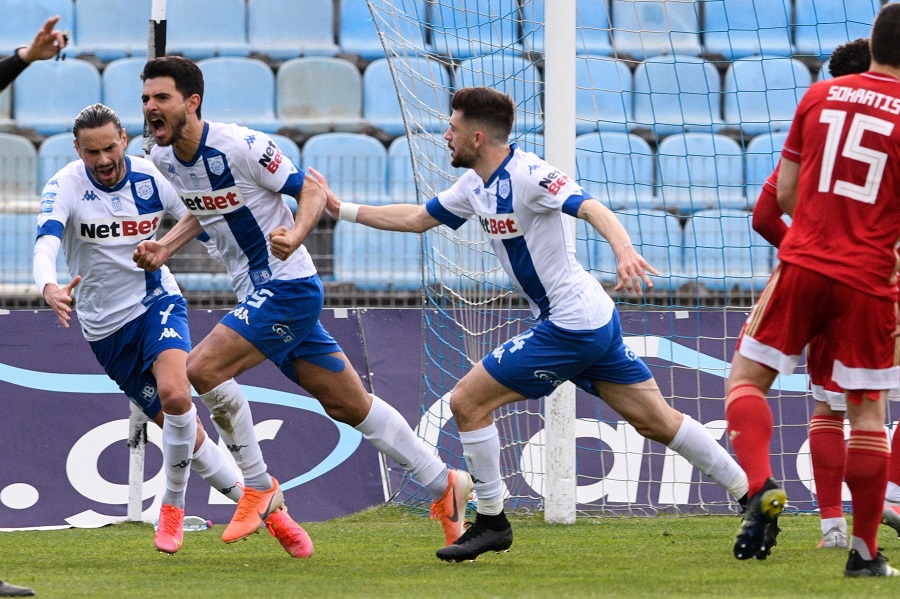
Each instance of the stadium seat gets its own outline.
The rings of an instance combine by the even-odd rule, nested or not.
[[[420,236],[407,233],[380,230],[345,222],[337,222],[334,234],[334,278],[336,282],[351,283],[361,290],[374,291],[414,290],[422,287],[422,249]]]
[[[633,120],[634,82],[632,72],[625,62],[611,58],[596,56],[579,56],[576,60],[576,97],[576,134],[582,134],[593,130],[626,132],[629,124]]]
[[[609,244],[590,224],[583,220],[576,219],[575,241],[576,257],[581,265],[593,276],[600,281],[612,283],[616,278],[616,259]]]
[[[811,56],[823,59],[827,58],[838,45],[859,38],[867,38],[870,34],[874,18],[881,6],[881,0],[795,0],[795,43],[798,54]]]
[[[28,286],[34,290],[33,263],[32,259],[37,227],[37,209],[30,213],[14,213],[0,212],[0,292],[5,293],[24,290]]]
[[[276,114],[283,127],[290,127],[312,134],[330,131],[361,131],[366,123],[362,118],[362,78],[356,66],[347,60],[327,57],[310,57],[288,60],[279,67],[276,76]]]
[[[10,55],[16,48],[28,44],[34,37],[36,32],[46,21],[51,16],[60,14],[60,20],[55,27],[63,31],[72,30],[74,22],[74,5],[72,0],[7,0],[0,4],[4,17],[0,22],[0,56]]]
[[[334,56],[340,50],[335,42],[334,9],[332,0],[247,0],[248,26],[248,40],[253,52],[266,55],[276,61],[288,60],[302,56]]]
[[[388,198],[391,203],[416,203],[416,188],[418,183],[422,202],[426,202],[451,184],[465,170],[452,168],[449,150],[445,141],[439,134],[421,133],[412,134],[412,141],[406,136],[399,137],[392,142],[388,150]],[[418,181],[414,175],[410,146],[415,151],[418,167]]]
[[[93,54],[100,60],[106,62],[129,56],[147,56],[148,26],[151,10],[151,0],[131,0],[127,3],[120,0],[76,0],[75,5],[75,42],[69,50],[70,55]]]
[[[279,129],[281,125],[275,116],[275,77],[270,67],[261,61],[253,58],[219,57],[202,60],[197,63],[204,75],[205,89],[202,107],[202,115],[204,119],[215,121],[234,123],[265,132],[273,132]]]
[[[126,148],[126,154],[132,156],[145,157],[143,149],[143,139],[142,135],[136,135],[130,139],[128,144]]]
[[[186,272],[177,272],[173,273],[182,292],[196,292],[219,293],[231,292],[233,289],[230,276],[226,273]]]
[[[745,208],[748,204],[744,194],[744,170],[742,149],[734,139],[720,135],[705,133],[688,133],[669,136],[660,142],[658,149],[659,196],[665,209],[684,213],[713,208]]]
[[[688,282],[684,272],[683,261],[683,230],[677,217],[664,211],[643,209],[639,211],[629,210],[617,211],[616,216],[629,235],[636,251],[651,265],[659,271],[659,275],[650,276],[657,289],[675,289]],[[609,268],[611,272],[611,280],[615,280],[615,272],[616,266],[614,253],[604,239],[600,246],[606,245],[601,250],[612,256]]]
[[[38,187],[37,176],[37,152],[32,142],[25,138],[17,135],[6,133],[0,133],[0,211],[27,211],[36,215],[39,205],[36,191]]]
[[[685,274],[712,290],[727,290],[736,286],[740,289],[759,291],[764,287],[771,273],[772,247],[753,230],[751,225],[752,215],[748,212],[740,210],[703,210],[695,213],[689,218],[685,228]]]
[[[518,4],[516,0],[470,0],[464,3],[456,2],[440,2],[431,4],[431,37],[434,50],[438,55],[451,57],[458,60],[496,53],[501,50],[512,52],[519,52],[523,51],[518,31]]]
[[[15,118],[19,127],[34,129],[43,135],[51,135],[71,129],[75,118],[83,108],[101,101],[102,93],[100,73],[94,65],[82,60],[71,59],[63,61],[42,61],[33,63],[15,80],[13,97]]]
[[[426,276],[431,280],[439,281],[449,289],[479,293],[478,298],[513,290],[514,286],[493,251],[478,218],[474,216],[455,231],[447,227],[437,227],[424,232],[424,245],[428,252],[428,259]]]
[[[812,82],[810,70],[801,62],[791,58],[769,58],[757,56],[739,59],[733,62],[726,71],[724,83],[724,115],[726,123],[750,136],[789,129],[798,102]]]
[[[613,55],[613,49],[610,37],[610,20],[608,2],[593,0],[576,0],[577,22],[579,26],[576,41],[576,52],[581,54],[600,55]],[[544,53],[544,39],[545,3],[541,1],[523,2],[522,13],[522,22],[523,42],[527,52]]]
[[[638,65],[634,74],[634,128],[650,129],[658,137],[684,132],[707,131],[715,132],[723,127],[721,112],[721,79],[717,70],[711,63],[695,57],[679,55],[653,57]]]
[[[387,150],[376,138],[356,133],[326,133],[311,137],[302,147],[302,163],[304,169],[312,167],[323,174],[328,180],[329,185],[342,200],[372,204],[383,203],[386,195],[387,159]]]
[[[282,152],[284,156],[288,158],[293,164],[299,168],[301,167],[301,152],[297,144],[290,138],[283,135],[273,133],[268,135],[276,144]]]
[[[123,126],[130,136],[142,134],[144,121],[143,116],[141,99],[143,84],[140,78],[140,74],[146,62],[146,57],[132,57],[115,60],[106,65],[102,73],[102,88],[103,102],[117,113]]]
[[[754,204],[758,198],[763,184],[772,173],[779,160],[782,147],[787,136],[787,131],[778,133],[766,133],[753,138],[747,145],[745,153],[746,181],[747,197],[750,204]]]
[[[514,140],[518,147],[523,151],[536,154],[539,157],[543,159],[545,156],[546,145],[545,147],[545,135],[528,131],[527,131],[520,133],[518,138]]]
[[[636,209],[641,205],[651,205],[655,202],[653,196],[654,174],[654,155],[647,141],[635,135],[619,132],[597,132],[580,135],[576,139],[577,182],[599,201],[614,210],[627,209]]]
[[[450,112],[451,82],[449,71],[438,60],[422,57],[411,57],[401,61],[395,59],[394,68],[398,70],[400,78],[406,83],[400,90],[407,112],[410,128],[421,128],[429,132],[440,132]],[[363,75],[363,117],[369,124],[391,136],[403,135],[407,131],[388,59],[383,58],[368,64]]]
[[[509,95],[517,105],[516,118],[513,131],[522,131],[526,130],[538,132],[543,129],[543,121],[541,105],[542,81],[541,76],[534,65],[520,56],[505,54],[496,54],[489,56],[481,56],[462,61],[456,68],[454,74],[455,85],[457,89],[476,86],[492,87]]]
[[[166,0],[167,34],[166,49],[168,54],[181,54],[193,60],[199,60],[216,56],[249,56],[250,48],[247,39],[247,10],[245,0]]]
[[[339,3],[338,44],[342,53],[358,55],[365,60],[376,60],[385,57],[385,52],[374,20],[366,0],[341,0]],[[419,0],[413,8],[413,15],[422,15],[422,23],[426,20],[425,16],[426,12],[425,1]]]
[[[698,56],[701,52],[698,7],[696,2],[680,2],[661,0],[612,0],[613,44],[617,55],[626,54],[640,60],[662,54],[678,54]]]
[[[791,0],[704,0],[702,6],[704,13],[704,49],[707,54],[720,55],[728,61],[752,55],[790,56],[794,50],[791,40],[791,21],[792,11]]]
[[[38,190],[42,189],[56,173],[69,163],[80,159],[74,147],[74,136],[68,132],[49,136],[42,141],[38,149],[38,180],[37,184]]]

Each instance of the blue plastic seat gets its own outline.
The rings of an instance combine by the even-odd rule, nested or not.
[[[720,135],[704,133],[688,133],[667,137],[658,145],[659,196],[665,209],[688,213],[702,209],[721,208],[747,208],[744,186],[744,169],[742,148],[734,139]]]
[[[405,136],[399,137],[392,142],[388,150],[388,200],[392,203],[417,203],[417,185],[423,204],[451,185],[465,170],[451,167],[450,153],[445,140],[439,134],[417,133],[409,137]],[[415,154],[417,165],[417,176],[413,169],[412,154]]]
[[[740,210],[703,210],[695,213],[689,218],[685,228],[685,273],[689,276],[695,276],[698,282],[713,290],[727,290],[736,286],[740,289],[760,291],[765,285],[772,269],[772,247],[753,230],[751,225],[752,215],[748,212]]]
[[[346,222],[337,222],[334,233],[334,278],[336,282],[351,283],[361,290],[372,291],[414,290],[422,287],[422,251],[421,238],[417,235],[406,233],[379,230]]]
[[[881,0],[795,0],[795,42],[798,54],[814,56],[823,59],[827,58],[837,46],[855,39],[869,37],[875,16],[881,7]]]
[[[630,69],[625,62],[606,57],[594,56],[579,56],[576,60],[576,134],[582,134],[593,130],[626,132],[633,119],[634,91],[634,79]]]
[[[797,104],[812,82],[810,70],[801,62],[791,58],[748,57],[734,61],[726,71],[724,83],[724,120],[731,126],[739,128],[747,135],[753,136],[768,132],[787,130],[792,120]]]
[[[602,55],[609,55],[613,53],[613,49],[610,37],[610,19],[608,2],[593,0],[576,0],[576,21],[578,29],[576,36],[576,52],[583,54]],[[544,53],[544,45],[545,2],[541,1],[531,1],[523,3],[522,12],[522,33],[524,46],[527,52]]]
[[[584,134],[576,138],[576,159],[578,183],[599,201],[614,210],[627,209],[637,209],[639,205],[648,205],[653,203],[654,167],[655,158],[648,142],[636,135],[618,132],[601,132]]]
[[[254,53],[264,54],[277,61],[281,61],[304,56],[334,56],[340,51],[334,40],[335,31],[333,2],[329,0],[247,0],[247,12],[248,42]]]
[[[38,29],[53,15],[60,15],[60,20],[55,27],[63,31],[73,29],[75,8],[72,0],[27,0],[11,1],[7,0],[2,5],[4,16],[0,21],[0,56],[10,55],[16,48],[30,43]]]
[[[517,0],[469,0],[465,3],[443,2],[431,4],[431,37],[434,50],[437,54],[460,60],[493,53],[503,50],[514,52],[523,50],[518,31],[519,19],[519,10]]]
[[[283,127],[292,127],[311,134],[333,131],[361,131],[366,123],[362,118],[362,78],[355,64],[343,59],[326,57],[308,57],[288,60],[279,67],[276,76],[276,114]]]
[[[181,54],[194,60],[199,60],[216,56],[249,56],[250,46],[247,40],[247,9],[245,0],[167,0],[167,34],[166,49],[168,54]]]
[[[385,52],[377,30],[376,23],[365,0],[341,0],[338,28],[338,40],[341,52],[349,54],[355,54],[366,60],[376,60],[385,57]],[[416,15],[421,15],[420,23],[426,21],[426,4],[424,0],[407,0],[408,7],[399,8],[399,12],[407,18],[414,19]],[[395,15],[380,12],[382,28],[394,21]],[[419,36],[419,46],[424,47],[424,36]],[[398,2],[391,3],[396,6]]]
[[[37,152],[32,142],[25,138],[17,135],[6,133],[0,133],[0,210],[7,211],[27,211],[33,214],[37,213],[39,205],[37,191],[38,186],[37,177]]]
[[[301,163],[301,152],[298,145],[290,138],[283,135],[273,133],[268,135],[276,144],[283,154],[286,157],[296,166],[300,169]]]
[[[75,43],[71,46],[70,53],[76,55],[81,53],[92,54],[102,61],[106,62],[129,56],[147,56],[147,42],[152,0],[130,0],[126,3],[119,0],[78,0],[75,4]]]
[[[678,2],[662,0],[612,0],[613,44],[617,54],[627,54],[639,60],[662,54],[678,54],[698,56],[701,52],[698,7],[696,2]]]
[[[704,47],[706,52],[723,56],[727,61],[753,55],[790,56],[794,51],[791,39],[791,21],[792,11],[791,0],[703,0],[704,18]]]
[[[436,227],[427,231],[423,235],[425,250],[428,254],[425,277],[427,281],[438,281],[450,289],[465,291],[474,290],[483,297],[516,289],[492,249],[478,218],[468,219],[459,229],[453,230],[448,227]]]
[[[651,129],[658,137],[689,131],[719,131],[724,125],[721,115],[721,79],[717,69],[709,62],[690,56],[671,55],[654,57],[638,65],[634,74],[634,127]]]
[[[102,85],[103,103],[115,110],[123,126],[130,136],[142,134],[144,120],[143,116],[141,98],[143,86],[140,76],[147,59],[143,57],[132,57],[115,60],[106,65],[102,73]]]
[[[223,122],[231,122],[264,132],[273,132],[279,129],[281,125],[275,116],[275,77],[270,67],[259,60],[250,58],[218,57],[203,60],[197,63],[204,75],[205,89],[202,107],[202,115],[204,119]]]
[[[126,154],[132,156],[145,157],[143,149],[143,139],[142,134],[130,138],[129,142],[126,148]]]
[[[634,248],[651,265],[659,271],[659,275],[650,276],[655,287],[661,289],[674,289],[690,281],[685,275],[683,264],[683,230],[677,217],[662,210],[642,209],[638,211],[628,210],[616,212],[616,216],[630,236]],[[614,254],[605,239],[601,244],[607,246],[600,251],[606,251],[613,256],[610,264],[611,280],[615,280],[616,264]]]
[[[100,102],[102,97],[100,73],[94,65],[86,61],[75,59],[68,59],[64,61],[42,61],[33,63],[15,80],[13,98],[15,119],[20,127],[34,129],[43,135],[51,135],[72,129],[75,117],[87,106]]]
[[[376,139],[367,135],[352,133],[326,133],[311,137],[302,147],[302,162],[304,170],[312,166],[327,178],[330,187],[343,200],[373,204],[385,202],[387,169],[387,149]]]
[[[443,127],[444,118],[449,118],[452,83],[449,72],[438,60],[422,57],[412,57],[403,61],[395,60],[394,65],[403,84],[399,87],[403,104],[406,108],[410,128],[421,128],[429,132],[439,132]],[[392,136],[404,135],[406,131],[401,106],[388,59],[383,58],[368,64],[363,75],[363,117],[368,123]]]
[[[514,131],[530,130],[538,132],[543,129],[543,119],[541,106],[542,78],[534,65],[520,56],[506,54],[496,54],[489,56],[481,56],[462,61],[455,70],[454,75],[456,89],[468,87],[482,86],[491,87],[509,95],[517,105]]]
[[[750,204],[755,203],[767,178],[771,175],[780,159],[780,153],[787,136],[787,132],[763,134],[753,138],[747,145],[745,154],[747,198]]]
[[[6,293],[15,292],[21,293],[27,289],[34,291],[33,262],[33,250],[36,237],[37,225],[36,211],[32,213],[10,213],[0,212],[0,292]]]
[[[41,143],[38,149],[38,189],[42,188],[58,171],[71,162],[80,159],[74,147],[74,136],[70,133],[59,133],[45,138]]]

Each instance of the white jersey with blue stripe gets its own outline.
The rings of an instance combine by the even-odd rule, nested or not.
[[[428,213],[441,222],[455,229],[476,215],[503,267],[527,298],[534,316],[568,330],[591,330],[606,325],[610,320],[615,305],[597,280],[584,270],[576,258],[571,225],[563,215],[576,216],[581,203],[590,197],[586,191],[562,173],[534,154],[522,151],[513,144],[508,157],[485,183],[474,170],[467,170],[452,187],[440,193],[427,204]]]
[[[231,124],[205,122],[199,148],[190,162],[182,162],[175,154],[172,146],[154,147],[150,157],[163,174],[172,182],[187,208],[198,218],[206,233],[212,238],[228,270],[239,301],[252,292],[255,287],[272,279],[290,280],[312,276],[316,271],[306,247],[301,246],[284,262],[271,255],[269,234],[280,225],[293,229],[294,219],[281,194],[296,196],[303,184],[303,175],[264,133]]]
[[[174,278],[166,267],[149,273],[135,264],[133,254],[138,242],[155,238],[165,212],[179,219],[187,212],[180,198],[151,162],[142,158],[125,156],[126,175],[116,186],[109,188],[95,182],[81,160],[72,162],[55,174],[45,186],[42,194],[37,236],[52,235],[60,238],[69,271],[72,276],[81,275],[82,281],[73,290],[77,315],[85,337],[91,342],[106,337],[145,312],[147,304],[162,293],[181,294]]]

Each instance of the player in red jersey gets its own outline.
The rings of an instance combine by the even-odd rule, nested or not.
[[[749,478],[751,499],[733,550],[737,559],[765,558],[773,546],[777,530],[776,519],[788,497],[772,478],[768,449],[772,431],[772,415],[765,396],[778,373],[792,373],[807,342],[818,335],[833,350],[832,379],[847,392],[851,434],[846,453],[845,478],[853,498],[854,526],[845,576],[900,575],[878,551],[876,539],[887,479],[889,452],[884,426],[886,391],[900,385],[900,368],[897,364],[897,250],[900,239],[900,198],[895,191],[900,183],[900,46],[894,42],[900,29],[900,3],[883,7],[875,21],[870,39],[872,58],[870,71],[813,84],[799,104],[782,155],[778,184],[778,203],[794,220],[779,248],[779,263],[742,331],[726,387],[726,415],[732,445]]]
[[[810,375],[814,409],[810,425],[809,449],[821,519],[822,539],[818,548],[847,548],[847,524],[843,513],[842,498],[843,475],[845,459],[844,418],[846,410],[846,399],[842,389],[830,379],[832,361],[827,346],[815,338],[810,341],[807,351],[807,369]],[[783,212],[777,201],[776,193],[779,168],[777,167],[765,183],[753,211],[753,228],[775,247],[779,247],[788,227],[782,219]],[[861,38],[836,47],[828,62],[829,73],[833,78],[868,71],[871,58],[868,39]],[[900,426],[897,426],[891,446],[891,464],[882,521],[900,533]],[[892,389],[887,398],[896,401],[900,400],[900,389]]]

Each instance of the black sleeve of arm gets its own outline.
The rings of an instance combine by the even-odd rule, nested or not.
[[[28,66],[18,55],[18,49],[16,49],[13,54],[0,60],[0,91],[4,90],[8,85],[12,83],[21,72]]]

